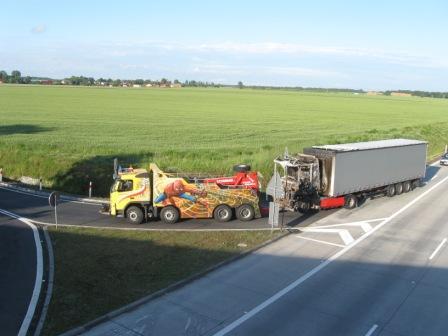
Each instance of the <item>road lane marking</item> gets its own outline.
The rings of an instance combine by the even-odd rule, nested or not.
[[[438,173],[434,175],[429,181],[431,181],[435,179],[438,175]]]
[[[415,204],[429,193],[448,180],[448,176],[443,179],[411,201],[389,217],[384,220],[370,231],[358,239],[352,244],[344,248],[299,278],[294,281],[289,285],[282,289],[248,312],[232,322],[213,335],[216,336],[223,336],[236,328],[272,304],[313,276],[329,265],[335,260],[342,256],[381,228],[402,213]]]
[[[19,190],[14,189],[6,187],[0,186],[0,189],[8,191],[17,193],[31,196],[46,199],[48,199],[49,195],[47,196],[37,194],[30,192]],[[92,205],[101,205],[105,203],[105,202],[100,203],[98,202],[83,201],[71,200],[65,197],[66,196],[61,196],[61,200],[64,202],[74,203]]]
[[[442,247],[447,241],[447,238],[444,238],[442,241],[434,251],[429,258],[429,260],[432,260]]]
[[[334,246],[343,247],[345,247],[345,245],[333,243],[325,241],[315,239],[311,238],[304,237],[299,235],[296,235],[295,237],[300,239],[307,240],[320,243],[326,244]]]
[[[301,231],[304,232],[325,233],[335,233],[339,234],[345,245],[347,245],[351,244],[354,240],[348,230],[344,229],[338,229],[316,228],[310,227],[312,228],[302,228]]]
[[[375,331],[378,327],[378,325],[374,324],[376,325],[373,325],[365,335],[366,336],[371,336]]]
[[[18,220],[28,225],[32,230],[36,248],[36,274],[34,286],[30,302],[25,316],[23,320],[20,328],[18,334],[19,336],[23,336],[27,335],[33,317],[37,306],[40,293],[42,285],[43,275],[43,261],[42,248],[38,231],[36,226],[31,223],[30,221],[25,218],[21,217],[7,211],[0,209],[0,213]]]

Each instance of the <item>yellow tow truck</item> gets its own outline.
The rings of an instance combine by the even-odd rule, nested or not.
[[[113,216],[121,215],[125,217],[130,224],[139,224],[150,219],[159,218],[166,223],[175,223],[181,218],[213,218],[221,222],[226,222],[232,219],[234,214],[240,221],[247,221],[261,217],[259,205],[258,192],[243,185],[226,186],[206,179],[179,177],[173,174],[163,172],[156,164],[152,163],[149,170],[128,168],[117,170],[110,194],[110,203],[107,211]]]

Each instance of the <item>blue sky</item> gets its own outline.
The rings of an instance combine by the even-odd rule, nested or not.
[[[440,0],[416,1],[329,1],[318,0],[312,1],[233,1],[99,1],[52,1],[16,0],[2,2],[2,19],[0,23],[0,68],[8,71],[19,69],[23,74],[61,78],[72,75],[81,75],[97,77],[159,79],[163,77],[182,80],[191,79],[234,84],[240,80],[246,84],[381,89],[417,89],[439,91],[448,91],[448,2]]]

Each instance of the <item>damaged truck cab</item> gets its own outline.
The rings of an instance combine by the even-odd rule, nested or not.
[[[303,149],[304,153],[291,156],[286,153],[274,160],[275,166],[274,176],[269,183],[268,194],[272,196],[280,208],[293,211],[306,212],[313,210],[334,208],[339,207],[354,208],[366,198],[384,194],[390,197],[410,191],[420,185],[426,171],[426,164],[427,142],[423,141],[406,139],[390,139],[384,140],[333,145],[315,146]]]

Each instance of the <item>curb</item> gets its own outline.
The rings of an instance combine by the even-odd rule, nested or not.
[[[18,186],[10,183],[4,182],[0,182],[0,186],[2,186],[9,189],[14,190],[20,191],[26,193],[43,197],[48,197],[50,194],[50,192],[44,191],[39,191],[34,189],[23,187]],[[61,197],[62,200],[71,201],[75,201],[87,203],[100,204],[107,204],[108,202],[106,199],[88,198],[62,194]]]
[[[104,322],[111,320],[117,316],[127,312],[155,299],[187,285],[188,284],[222,267],[238,260],[258,250],[283,238],[289,235],[291,232],[284,232],[277,237],[276,237],[262,243],[246,251],[240,253],[215,265],[214,265],[187,278],[179,281],[151,294],[113,311],[97,318],[83,325],[70,330],[59,335],[60,336],[72,336],[79,335],[90,330],[91,329]]]

